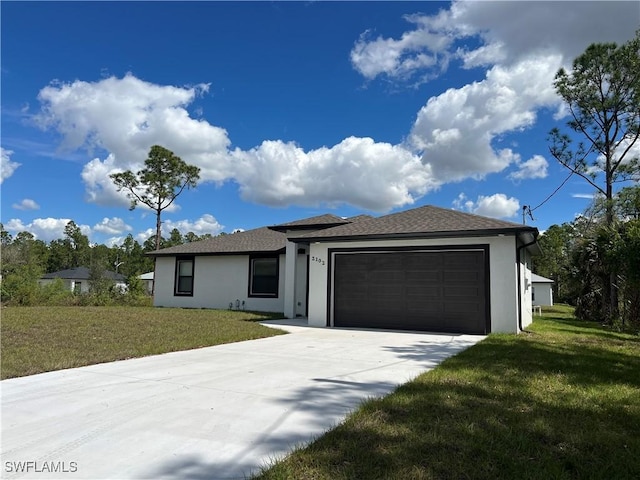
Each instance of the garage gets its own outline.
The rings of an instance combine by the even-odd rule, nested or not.
[[[333,291],[333,326],[340,327],[371,328],[483,334],[490,332],[488,292],[488,246],[453,249],[395,251],[333,251],[334,286]]]

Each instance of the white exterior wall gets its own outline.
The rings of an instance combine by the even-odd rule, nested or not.
[[[491,332],[515,333],[518,331],[517,266],[515,240],[514,236],[494,236],[486,237],[431,239],[363,241],[346,242],[313,243],[310,248],[309,285],[309,326],[327,326],[327,285],[329,260],[328,250],[334,248],[360,248],[365,249],[373,247],[423,247],[463,245],[489,245],[490,291]],[[330,308],[331,315],[334,309]]]
[[[296,316],[303,317],[307,315],[307,262],[308,254],[297,254],[295,285],[295,303],[296,301],[295,312]],[[303,248],[301,245],[297,248]]]
[[[522,316],[522,327],[525,328],[530,325],[533,321],[531,293],[532,292],[531,269],[531,255],[524,248],[521,252],[521,282]]]
[[[553,306],[553,292],[551,283],[546,283],[534,282],[533,287],[535,290],[535,300],[533,300],[533,305],[548,306]]]
[[[235,308],[236,301],[245,302],[245,310],[276,312],[283,312],[284,308],[285,284],[285,255],[280,255],[279,270],[279,287],[278,298],[264,298],[248,297],[249,265],[249,255],[231,255],[227,256],[194,256],[194,277],[193,296],[174,295],[175,270],[176,257],[158,257],[156,261],[154,302],[154,306],[163,307],[227,309],[232,302]]]

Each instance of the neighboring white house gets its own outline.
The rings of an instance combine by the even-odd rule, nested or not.
[[[432,206],[425,206],[376,218],[365,216],[344,219],[328,214],[284,224],[215,237],[149,253],[156,258],[154,305],[167,307],[226,308],[282,312],[287,317],[307,317],[311,326],[396,329],[485,334],[492,332],[517,332],[532,322],[530,255],[538,253],[537,228]]]
[[[153,294],[154,284],[154,272],[149,272],[138,276],[139,279],[141,279],[144,285],[145,290],[149,295]]]
[[[86,267],[79,267],[68,269],[43,275],[37,282],[43,286],[52,283],[57,279],[61,279],[66,289],[78,293],[85,293],[89,291],[90,287],[89,278],[90,280],[90,269]],[[125,292],[127,287],[125,277],[118,273],[110,271],[104,271],[104,277],[112,281],[116,287]]]
[[[553,280],[532,273],[531,276],[532,287],[531,291],[532,295],[532,301],[533,305],[546,306],[553,306],[553,292],[552,288]]]

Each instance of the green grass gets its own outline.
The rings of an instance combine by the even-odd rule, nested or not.
[[[398,389],[386,398],[368,401],[335,429],[262,472],[259,479],[534,479],[640,479],[640,338],[605,330],[598,325],[575,321],[568,307],[546,308],[530,328],[531,333],[516,335],[495,334]]]
[[[1,379],[30,375],[43,372],[168,352],[191,349],[276,335],[284,332],[259,325],[256,320],[282,318],[282,314],[274,314],[216,310],[165,309],[142,307],[4,307],[2,311],[0,331],[1,361]]]

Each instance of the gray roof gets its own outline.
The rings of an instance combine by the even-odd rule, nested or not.
[[[90,269],[86,267],[78,267],[76,268],[68,269],[45,274],[40,278],[45,279],[57,279],[55,278],[74,280],[90,280]],[[125,281],[126,279],[124,275],[110,271],[104,271],[103,273],[104,277],[116,281]]]
[[[303,219],[281,224],[274,226],[277,227],[285,227],[308,226],[313,226],[331,224],[344,224],[349,222],[341,217],[331,214],[324,214],[321,215]]]
[[[349,223],[351,221],[332,214],[324,214],[321,215],[276,225],[268,227],[274,230],[283,232],[297,230],[306,230],[321,229]]]
[[[531,274],[531,279],[532,283],[554,283],[554,281],[545,277],[543,277],[534,273]]]
[[[277,252],[285,249],[286,241],[286,234],[273,230],[268,227],[261,227],[261,228],[230,234],[222,235],[198,241],[167,248],[152,252],[148,252],[148,255],[159,256],[191,255],[210,254],[244,254],[256,252]]]
[[[509,222],[444,208],[429,206],[424,206],[375,218],[366,219],[316,232],[311,232],[296,236],[294,241],[313,240],[350,239],[356,237],[380,237],[384,238],[410,236],[465,236],[495,233],[509,233],[530,232],[537,236],[537,229],[513,222]]]
[[[327,214],[282,224],[214,237],[147,253],[153,256],[248,254],[256,252],[283,252],[288,238],[292,241],[297,242],[316,240],[347,239],[364,237],[371,238],[378,238],[422,236],[439,236],[448,237],[497,233],[512,233],[529,232],[536,237],[538,232],[536,228],[516,223],[503,221],[453,210],[430,206],[425,206],[375,218],[368,215],[360,215],[346,219],[331,214]]]

